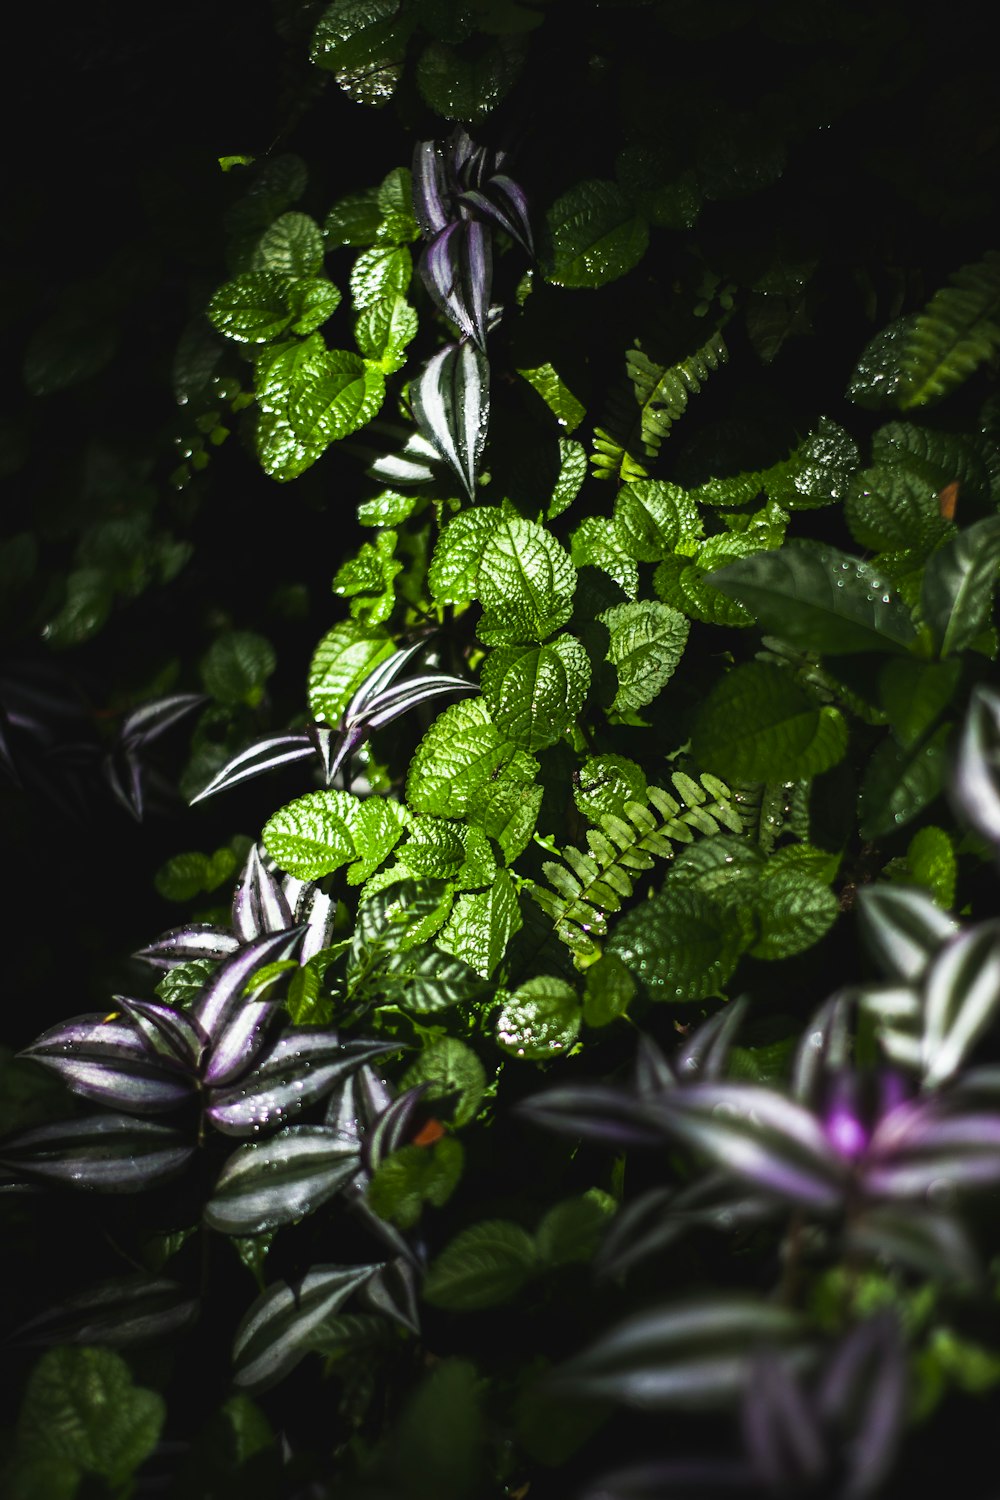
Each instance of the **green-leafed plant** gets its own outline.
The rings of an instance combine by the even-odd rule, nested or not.
[[[182,348],[230,381],[246,454],[274,482],[260,546],[281,526],[285,484],[327,505],[329,553],[308,567],[334,595],[297,715],[278,727],[258,715],[278,658],[250,614],[200,656],[200,687],[133,710],[110,766],[118,796],[141,811],[141,745],[195,709],[184,843],[155,879],[182,917],[138,953],[151,983],[44,1031],[11,1068],[54,1073],[77,1100],[47,1097],[0,1142],[12,1190],[107,1194],[111,1274],[49,1282],[15,1337],[55,1345],[32,1370],[7,1469],[25,1497],[154,1484],[171,1494],[472,1499],[533,1494],[646,1500],[668,1494],[895,1495],[924,1472],[941,1433],[1000,1380],[995,1191],[1000,1179],[1000,961],[989,864],[1000,844],[995,588],[1000,568],[1000,462],[994,370],[1000,341],[1000,255],[972,234],[884,305],[885,251],[865,232],[848,254],[814,198],[836,178],[815,137],[830,124],[847,152],[900,16],[754,5],[586,5],[338,0],[312,17],[311,59],[364,111],[398,102],[398,147],[365,188],[323,200],[303,154],[226,159],[228,263]],[[213,1424],[178,1415],[179,1457],[151,1446],[200,1346]],[[774,92],[731,93],[723,79],[781,48]],[[80,1389],[72,1440],[44,1452],[36,1434]],[[121,1434],[91,1431],[100,1383],[120,1392]],[[886,148],[873,169],[904,198],[905,162]],[[559,60],[568,73],[530,116],[524,106]],[[228,800],[253,824],[217,833]],[[807,88],[798,71],[811,43],[823,44]],[[323,493],[338,460],[354,488]]]

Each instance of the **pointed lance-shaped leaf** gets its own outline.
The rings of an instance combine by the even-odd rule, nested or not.
[[[375,1056],[398,1049],[399,1043],[355,1039],[340,1043],[335,1032],[289,1027],[254,1066],[250,1076],[239,1085],[216,1091],[206,1112],[213,1125],[224,1133],[240,1136],[285,1123],[292,1116],[325,1096],[342,1076]]]
[[[637,1048],[634,1074],[635,1088],[640,1096],[654,1095],[677,1086],[678,1080],[671,1063],[654,1039],[644,1033],[640,1033]]]
[[[470,342],[447,346],[431,359],[410,386],[410,397],[414,416],[419,428],[461,481],[470,497],[474,495],[489,420],[489,366],[485,355]]]
[[[190,1064],[185,1068],[171,1053],[154,1053],[142,1032],[130,1022],[106,1019],[97,1013],[77,1017],[48,1030],[20,1054],[56,1072],[73,1092],[111,1107],[139,1114],[162,1113],[182,1106],[193,1097],[194,1071]]]
[[[419,266],[421,277],[432,299],[443,313],[456,325],[464,336],[473,340],[481,350],[485,350],[493,276],[491,232],[477,219],[462,219],[449,224],[427,245]]]
[[[764,1349],[755,1356],[745,1392],[741,1415],[745,1443],[755,1471],[773,1492],[808,1488],[819,1480],[827,1466],[826,1446],[818,1418],[795,1375],[772,1349]]]
[[[841,1204],[846,1183],[844,1166],[830,1145],[818,1121],[808,1110],[770,1089],[751,1084],[697,1083],[650,1101],[649,1110],[661,1120],[666,1131],[709,1156],[719,1166],[749,1182],[765,1193],[819,1211],[833,1210]]]
[[[160,1001],[141,1000],[115,994],[112,1003],[129,1017],[152,1056],[171,1059],[189,1069],[196,1068],[201,1057],[206,1039],[199,1026],[183,1011]]]
[[[884,1116],[874,1130],[862,1169],[862,1185],[867,1195],[875,1199],[924,1198],[929,1194],[979,1189],[1000,1183],[1000,1112],[972,1112],[952,1113],[942,1108],[937,1095],[901,1104]]]
[[[0,1161],[18,1171],[74,1187],[109,1192],[136,1192],[145,1190],[177,1174],[196,1150],[185,1135],[174,1129],[119,1113],[102,1113],[41,1126],[3,1142]]]
[[[120,747],[104,758],[103,765],[104,776],[113,794],[120,804],[138,821],[142,820],[145,807],[145,795],[143,781],[145,768],[136,750],[126,747]]]
[[[926,1088],[936,1088],[953,1076],[962,1065],[971,1049],[990,1027],[1000,1006],[1000,921],[992,920],[956,935],[940,949],[931,961],[925,975],[923,987],[924,1028],[923,1041],[923,1083]]]
[[[71,1343],[98,1344],[119,1347],[157,1340],[192,1324],[198,1315],[199,1305],[176,1281],[144,1273],[103,1281],[47,1308],[15,1329],[13,1339],[16,1344],[39,1345]]]
[[[342,719],[346,727],[366,718],[371,701],[398,679],[408,664],[427,649],[428,640],[421,639],[407,646],[399,648],[372,670],[364,679],[349,702]]]
[[[374,1311],[393,1319],[415,1335],[420,1335],[420,1323],[417,1296],[418,1275],[410,1259],[399,1256],[377,1269],[361,1290],[359,1300]]]
[[[241,1007],[247,983],[258,970],[268,964],[280,961],[291,956],[302,934],[301,928],[294,928],[287,931],[267,934],[238,949],[217,970],[192,1008],[192,1015],[213,1044],[227,1026],[234,1012]]]
[[[901,1202],[873,1205],[854,1215],[844,1227],[843,1251],[850,1258],[875,1259],[901,1266],[936,1281],[956,1281],[982,1286],[982,1267],[969,1232],[961,1219],[944,1209],[935,1209],[920,1203]]]
[[[296,904],[295,919],[297,925],[302,925],[305,929],[299,951],[299,962],[304,965],[332,944],[338,903],[336,897],[326,894],[315,885],[310,885]]]
[[[792,1096],[805,1107],[819,1108],[824,1099],[828,1078],[848,1068],[853,1056],[854,1034],[852,1023],[856,1007],[857,996],[852,990],[840,990],[829,998],[814,1015],[803,1031],[792,1065]]]
[[[682,1083],[695,1078],[709,1080],[720,1076],[725,1065],[730,1046],[746,1012],[748,1002],[746,997],[742,996],[721,1009],[701,1025],[681,1046],[672,1059],[677,1080]]]
[[[205,1223],[224,1233],[238,1236],[259,1234],[308,1215],[339,1192],[359,1169],[358,1148],[340,1137],[337,1132],[322,1126],[293,1126],[262,1143],[240,1147],[225,1163],[204,1213]]]
[[[175,694],[144,703],[129,713],[120,726],[118,737],[119,743],[127,749],[136,749],[160,737],[194,709],[207,702],[207,696],[203,694]]]
[[[896,1316],[888,1311],[875,1316],[851,1330],[841,1342],[822,1375],[813,1401],[824,1425],[841,1435],[841,1454],[847,1461],[847,1471],[840,1493],[848,1500],[861,1500],[879,1493],[892,1466],[907,1415],[909,1374],[902,1336]]]
[[[310,1338],[325,1319],[332,1317],[354,1292],[364,1284],[378,1267],[373,1264],[357,1266],[322,1265],[312,1268],[294,1288],[282,1281],[268,1287],[252,1306],[238,1328],[233,1351],[235,1384],[243,1390],[262,1390],[275,1384],[291,1371],[308,1351]]]
[[[443,148],[433,139],[417,142],[414,151],[412,169],[412,190],[414,214],[424,237],[429,238],[445,228],[453,216],[451,200],[452,194],[450,178]]]
[[[728,1406],[745,1388],[752,1373],[755,1353],[763,1346],[792,1347],[799,1356],[803,1353],[801,1319],[789,1308],[745,1297],[722,1294],[714,1297],[692,1298],[680,1304],[650,1309],[626,1319],[585,1351],[554,1371],[547,1382],[556,1391],[591,1399],[621,1401],[643,1409],[707,1409]]]
[[[293,925],[290,907],[279,882],[261,859],[259,846],[255,843],[251,848],[233,892],[232,911],[233,929],[241,942],[248,943],[266,933],[286,932]]]
[[[981,683],[973,689],[959,739],[950,795],[964,819],[993,846],[1000,858],[1000,691]]]
[[[394,684],[374,697],[369,704],[366,713],[367,726],[372,729],[381,728],[411,709],[443,696],[452,696],[457,693],[475,693],[479,691],[478,685],[465,679],[440,672],[432,672]]]
[[[874,959],[890,979],[912,983],[920,979],[932,957],[957,931],[957,922],[938,907],[927,893],[915,887],[880,882],[858,891],[857,902],[863,939]]]
[[[528,255],[533,257],[534,249],[526,196],[520,186],[506,174],[498,173],[487,179],[479,189],[473,188],[460,194],[458,202],[484,219],[492,220],[523,248]]]
[[[672,1188],[652,1189],[622,1207],[612,1220],[601,1244],[595,1262],[596,1274],[602,1278],[613,1278],[624,1274],[642,1260],[662,1253],[690,1230],[707,1227],[729,1234],[763,1223],[774,1217],[777,1210],[774,1199],[749,1193],[724,1172],[706,1174],[679,1191]]]
[[[168,970],[180,964],[197,959],[222,959],[236,952],[240,945],[237,937],[222,927],[205,923],[190,923],[168,930],[149,945],[137,951],[133,956],[143,960],[160,969]]]
[[[367,1171],[374,1173],[386,1157],[406,1143],[411,1132],[413,1116],[427,1087],[421,1084],[402,1093],[394,1100],[373,1120],[362,1137],[362,1164]]]
[[[316,751],[308,735],[303,733],[264,736],[245,748],[227,762],[203,789],[190,800],[193,805],[221,791],[235,786],[273,769],[311,758]]]
[[[657,1117],[653,1115],[649,1100],[639,1099],[622,1089],[598,1085],[576,1085],[551,1089],[520,1102],[515,1107],[517,1115],[533,1123],[565,1135],[595,1140],[614,1148],[631,1145],[642,1146],[661,1146],[668,1134]]]
[[[418,432],[411,432],[400,453],[378,457],[368,468],[367,474],[376,481],[389,486],[400,484],[423,484],[433,481],[440,458],[437,448]]]
[[[202,1073],[204,1083],[210,1088],[217,1089],[233,1083],[247,1072],[266,1041],[268,1029],[282,1007],[277,999],[259,1001],[250,998],[243,1001],[217,1033]]]

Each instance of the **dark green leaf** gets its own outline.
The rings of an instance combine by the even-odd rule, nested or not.
[[[592,178],[581,183],[559,198],[548,211],[546,217],[551,243],[551,257],[547,272],[548,279],[565,287],[599,287],[624,275],[642,259],[648,244],[648,231],[645,220],[637,214],[631,202],[614,182]]]
[[[514,1297],[536,1269],[536,1253],[532,1238],[516,1224],[503,1220],[491,1220],[474,1225],[460,1233],[429,1266],[423,1289],[424,1298],[433,1305],[456,1311],[469,1311],[505,1303]]]
[[[788,671],[769,663],[755,662],[731,670],[715,687],[699,709],[693,729],[692,745],[699,762],[727,779],[741,781],[789,781],[813,777],[830,768],[843,757],[847,744],[846,724],[838,709],[818,704]]]

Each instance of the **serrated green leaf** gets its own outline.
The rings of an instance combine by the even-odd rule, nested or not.
[[[655,1001],[687,1002],[721,993],[731,974],[744,944],[744,931],[739,911],[724,905],[695,886],[668,880],[661,891],[623,918],[613,930],[605,951],[616,955]]]
[[[155,889],[164,899],[177,902],[187,902],[203,892],[212,892],[234,875],[242,862],[236,851],[230,847],[222,847],[211,855],[195,852],[184,852],[171,857],[154,875]]]
[[[355,338],[362,355],[379,360],[386,373],[399,369],[405,361],[404,350],[417,332],[418,322],[416,310],[400,295],[394,294],[370,302],[355,323]]]
[[[383,862],[402,835],[406,816],[398,804],[377,797],[363,801],[346,792],[329,789],[307,794],[282,808],[269,819],[262,833],[265,848],[281,869],[301,879],[315,879],[353,861],[348,877],[352,883],[361,883]]]
[[[442,532],[435,548],[428,574],[428,584],[433,599],[439,604],[468,602],[474,595],[479,565],[487,542],[502,521],[502,513],[498,507],[481,506],[463,511],[449,522]]]
[[[551,1059],[567,1051],[576,1042],[582,1018],[580,1001],[573,987],[564,980],[545,975],[529,980],[504,1002],[496,1023],[496,1037],[501,1048],[517,1057],[538,1060]]]
[[[638,565],[622,548],[616,532],[602,518],[586,517],[578,524],[570,539],[570,556],[575,567],[593,566],[608,574],[632,600],[637,596],[639,576]]]
[[[395,602],[395,580],[405,564],[395,557],[397,534],[394,530],[382,530],[373,543],[363,543],[355,557],[344,563],[333,579],[332,588],[334,593],[352,599],[352,615],[363,618],[373,625],[381,624],[391,616]]]
[[[342,198],[330,209],[324,224],[324,233],[328,246],[332,249],[347,245],[365,247],[375,243],[382,218],[382,211],[378,204],[376,188],[364,192],[348,195]]]
[[[916,634],[907,609],[876,568],[833,547],[797,540],[776,551],[764,551],[708,575],[712,585],[749,608],[766,631],[789,641],[798,649],[843,653],[906,650]]]
[[[403,1229],[410,1229],[419,1221],[425,1202],[439,1208],[450,1198],[462,1175],[464,1152],[460,1142],[449,1136],[428,1148],[409,1144],[388,1155],[377,1167],[367,1188],[367,1202],[377,1215]]]
[[[431,42],[423,51],[417,64],[416,79],[421,95],[430,108],[445,119],[472,123],[484,119],[508,92],[520,69],[523,59],[520,49],[505,38],[499,43],[488,47],[476,56],[470,56],[443,42]]]
[[[375,981],[375,986],[385,1000],[415,1014],[431,1014],[454,1005],[475,1000],[482,992],[482,979],[463,959],[434,947],[409,947],[390,954],[388,964]]]
[[[177,965],[168,971],[155,987],[154,993],[165,1002],[179,1008],[184,1008],[195,1002],[218,967],[217,960],[195,959]]]
[[[483,549],[476,579],[476,594],[486,611],[477,633],[488,643],[542,640],[570,619],[577,574],[568,554],[543,526],[505,513],[493,527]]]
[[[689,625],[683,615],[665,605],[648,600],[615,606],[597,617],[609,629],[610,639],[606,658],[615,667],[618,677],[618,688],[612,707],[616,712],[627,713],[652,702],[672,676],[681,658],[687,640]]]
[[[292,211],[280,215],[263,234],[254,249],[250,270],[255,271],[275,271],[294,276],[314,276],[322,266],[324,249],[322,231],[312,218],[300,212]]]
[[[410,764],[407,780],[407,799],[414,812],[449,817],[464,817],[474,794],[516,753],[516,747],[494,726],[482,698],[463,700],[448,707],[433,723],[418,747]]]
[[[241,343],[265,344],[279,338],[286,332],[310,333],[330,316],[340,302],[340,294],[332,283],[318,277],[293,275],[275,270],[256,270],[243,273],[218,289],[211,298],[207,310],[210,321],[219,332]]]
[[[409,168],[397,167],[388,173],[377,190],[377,204],[384,218],[379,237],[390,238],[393,243],[417,240],[421,234],[413,210],[413,198],[412,175]]]
[[[584,1194],[555,1204],[543,1217],[536,1231],[535,1242],[539,1259],[547,1266],[554,1267],[577,1262],[587,1263],[593,1259],[604,1231],[617,1206],[612,1196],[598,1189],[591,1189]]]
[[[550,362],[535,367],[518,369],[517,373],[525,379],[539,395],[553,413],[567,434],[571,434],[579,425],[586,414],[586,408],[569,389]]]
[[[695,559],[678,552],[665,558],[654,574],[654,588],[662,601],[692,619],[727,627],[739,627],[753,623],[753,617],[743,604],[727,596],[715,587],[709,576],[721,565],[733,559],[754,556],[761,550],[761,544],[756,537],[743,534],[723,533],[707,538]]]
[[[605,1026],[627,1014],[628,1007],[637,992],[635,982],[622,960],[615,953],[605,952],[596,963],[591,964],[586,970],[583,1009],[583,1020],[588,1026],[597,1028]]]
[[[942,656],[951,655],[969,647],[989,622],[994,591],[1000,572],[1000,518],[990,517],[958,533],[934,552],[927,562],[921,594],[921,611]]]
[[[515,1296],[536,1269],[536,1254],[533,1239],[516,1224],[505,1220],[490,1220],[473,1225],[459,1233],[430,1265],[424,1282],[423,1293],[425,1300],[435,1306],[456,1311],[469,1311],[501,1304]]]
[[[116,1490],[124,1487],[158,1441],[167,1410],[163,1398],[154,1391],[135,1386],[127,1363],[109,1348],[60,1347],[43,1354],[29,1376],[18,1420],[18,1439],[21,1450],[70,1462],[86,1473],[102,1476]]]
[[[582,444],[571,438],[560,438],[559,443],[560,463],[559,474],[545,512],[547,519],[551,520],[564,512],[576,497],[586,477],[587,467],[586,451]]]
[[[687,492],[677,486],[654,480],[641,480],[622,486],[616,497],[613,520],[619,544],[626,553],[640,562],[658,562],[674,551],[682,541],[692,542],[704,533],[697,507]]]
[[[879,674],[879,700],[891,724],[895,738],[903,746],[911,746],[924,737],[953,699],[961,674],[961,664],[955,660],[944,662],[922,662],[909,658],[899,658],[887,662]]]
[[[401,851],[403,861],[414,874],[435,879],[450,880],[456,878],[465,860],[466,848],[466,830],[460,822],[425,815],[412,820],[407,841]]]
[[[733,669],[716,685],[698,711],[692,733],[692,750],[697,760],[726,779],[740,781],[791,781],[813,777],[835,765],[845,755],[848,729],[840,712],[831,706],[818,704],[788,671],[769,663],[753,662]]]
[[[310,50],[311,61],[333,74],[338,84],[355,102],[375,107],[384,106],[392,96],[402,71],[406,46],[414,22],[407,14],[401,15],[399,0],[335,0],[323,13],[315,29]]]
[[[515,891],[509,875],[502,868],[497,873],[489,889],[479,893],[458,895],[448,921],[438,939],[438,946],[461,959],[484,978],[489,978],[501,964],[511,938],[523,925]]]
[[[756,910],[759,936],[750,951],[754,957],[773,960],[785,958],[805,950],[821,939],[836,920],[839,908],[836,897],[827,885],[792,866],[773,868],[773,861],[761,871]]]
[[[992,473],[990,447],[979,433],[972,436],[927,428],[904,422],[892,422],[877,430],[872,439],[873,466],[901,469],[926,482],[938,496],[952,484],[957,482],[961,504],[970,499],[974,504],[986,505],[997,499]]]
[[[359,254],[351,273],[350,286],[352,301],[356,311],[363,312],[378,301],[405,296],[412,274],[412,260],[409,250],[402,246],[387,246],[377,245]]]
[[[424,1085],[423,1101],[450,1101],[450,1118],[455,1127],[460,1127],[470,1122],[476,1115],[486,1089],[486,1077],[482,1062],[471,1048],[455,1037],[443,1037],[427,1046],[405,1072],[400,1085],[403,1090]]]
[[[469,822],[480,828],[499,845],[503,858],[508,865],[513,864],[530,842],[541,807],[543,787],[531,784],[534,773],[531,758],[525,757],[523,768],[516,754],[495,779],[491,778],[474,793],[469,802],[466,816]],[[522,768],[525,776],[518,774]]]
[[[927,552],[949,530],[948,523],[941,517],[937,491],[926,479],[905,469],[874,466],[853,475],[845,504],[845,518],[853,536],[859,544],[879,551],[915,547]]]
[[[338,624],[321,639],[315,651],[310,665],[308,689],[310,711],[317,720],[335,726],[357,689],[374,668],[383,662],[394,652],[394,642],[382,629],[349,619]]]
[[[763,473],[764,486],[772,500],[788,510],[810,509],[845,501],[850,478],[860,461],[859,451],[855,442],[845,430],[826,416],[821,416],[815,430],[802,441],[786,461]]]
[[[271,477],[285,481],[296,477],[313,464],[332,442],[342,439],[372,419],[381,406],[384,395],[384,375],[379,367],[346,350],[327,350],[319,334],[302,341],[286,342],[262,351],[256,363],[256,395],[260,410],[257,433],[257,449],[263,467]]]
[[[546,220],[551,246],[551,254],[546,272],[548,280],[565,287],[600,287],[626,274],[641,260],[648,246],[647,224],[615,182],[589,178],[558,198],[547,212]]]
[[[939,906],[949,911],[954,905],[957,874],[957,861],[952,840],[944,829],[933,825],[929,825],[917,831],[911,840],[906,852],[906,864],[910,880],[928,889]]]
[[[492,719],[499,730],[521,749],[533,752],[555,742],[573,725],[586,699],[591,677],[590,659],[580,642],[572,635],[562,634],[548,644],[529,648],[499,647],[488,656],[482,675],[482,693]]]
[[[607,814],[623,817],[628,801],[645,805],[647,781],[645,774],[635,762],[613,753],[585,759],[574,782],[574,800],[579,811],[595,825]]]
[[[216,639],[200,663],[200,671],[205,690],[219,702],[227,705],[246,704],[255,708],[263,696],[264,684],[276,668],[276,658],[273,646],[263,637],[251,631],[229,631]]]

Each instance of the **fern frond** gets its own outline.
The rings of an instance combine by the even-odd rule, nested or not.
[[[634,892],[634,876],[653,867],[656,858],[667,860],[674,856],[676,845],[690,843],[698,835],[709,836],[726,828],[736,832],[744,831],[739,810],[727,785],[708,773],[697,780],[679,771],[670,777],[674,794],[656,786],[646,788],[647,802],[626,801],[620,815],[605,813],[587,834],[588,854],[570,846],[561,852],[562,863],[547,861],[542,868],[550,887],[535,882],[528,887],[530,895],[552,921],[559,939],[573,951],[578,967],[585,967],[600,954],[598,939],[607,933],[607,913],[619,911]]]
[[[980,262],[963,267],[951,277],[951,285],[938,291],[914,323],[902,355],[903,387],[898,404],[904,409],[920,406],[943,395],[966,380],[979,365],[1000,352],[1000,252],[989,252]]]

